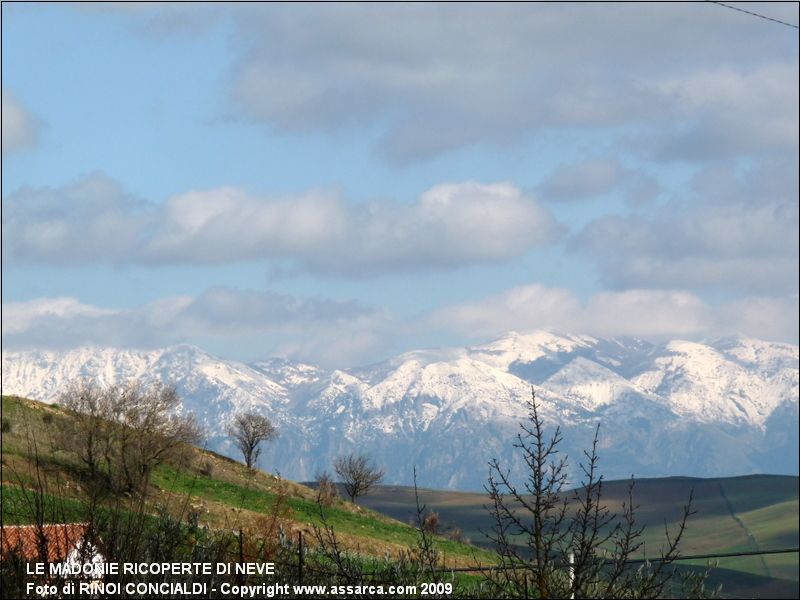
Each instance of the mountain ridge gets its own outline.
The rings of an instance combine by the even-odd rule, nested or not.
[[[86,375],[108,384],[135,377],[175,384],[187,409],[194,411],[209,433],[209,447],[235,457],[235,451],[225,434],[227,423],[237,411],[253,410],[271,417],[282,434],[277,442],[264,448],[263,463],[296,480],[310,479],[339,453],[356,450],[370,453],[387,469],[387,483],[408,483],[416,464],[422,485],[479,490],[486,478],[488,459],[497,457],[519,477],[523,469],[510,451],[520,421],[525,419],[532,384],[548,425],[562,426],[567,454],[578,458],[597,424],[601,423],[601,451],[607,476],[721,476],[756,472],[797,473],[797,459],[790,452],[797,447],[798,347],[737,336],[704,343],[674,340],[657,344],[632,338],[609,339],[541,330],[527,333],[514,332],[486,344],[468,347],[410,351],[369,366],[334,370],[284,359],[268,359],[246,363],[221,359],[188,344],[146,351],[87,347],[63,351],[3,351],[3,391],[53,403],[68,380]]]

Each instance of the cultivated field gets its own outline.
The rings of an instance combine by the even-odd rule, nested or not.
[[[645,526],[646,555],[657,556],[664,539],[664,523],[673,531],[693,488],[695,514],[690,520],[681,550],[685,555],[767,550],[798,547],[798,476],[753,475],[733,478],[701,479],[679,477],[636,480],[634,490],[634,502],[639,505],[637,520]],[[798,553],[775,555],[720,559],[715,579],[722,581],[728,592],[749,590],[758,595],[782,594],[796,597],[798,588]],[[420,500],[440,515],[444,528],[457,527],[476,545],[487,544],[484,532],[491,531],[492,521],[484,507],[488,499],[484,494],[424,489],[419,489]],[[361,501],[363,505],[406,522],[414,513],[414,488],[398,486],[382,486]],[[609,481],[604,484],[603,495],[611,511],[620,512],[622,503],[626,500],[629,481]],[[683,564],[705,565],[708,561],[699,560]]]

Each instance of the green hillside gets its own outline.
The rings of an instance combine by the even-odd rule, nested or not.
[[[154,514],[163,506],[175,514],[192,512],[199,515],[200,525],[235,530],[253,528],[260,518],[273,514],[280,497],[280,523],[289,533],[303,531],[310,534],[314,525],[323,525],[316,492],[308,487],[259,471],[251,471],[242,464],[217,454],[188,446],[177,463],[160,465],[153,474],[147,495],[148,511]],[[37,477],[44,475],[44,495],[51,504],[51,512],[68,520],[81,520],[86,509],[84,496],[81,491],[80,466],[76,457],[59,449],[59,434],[69,427],[70,414],[60,408],[17,397],[2,397],[5,424],[2,442],[3,457],[2,506],[3,522],[7,524],[26,524],[33,520],[31,496]],[[324,507],[324,521],[332,527],[347,547],[372,556],[396,555],[417,544],[416,530],[406,523],[338,498],[329,506]],[[492,553],[438,536],[434,543],[448,565],[474,564],[476,555],[483,561],[491,561]],[[38,455],[41,468],[35,473],[33,455]]]

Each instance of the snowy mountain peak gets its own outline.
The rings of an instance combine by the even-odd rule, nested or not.
[[[470,354],[476,358],[485,362],[501,368],[506,368],[514,362],[527,363],[533,362],[542,357],[554,354],[574,352],[578,348],[588,348],[597,342],[595,338],[562,334],[549,330],[538,330],[527,334],[511,332],[494,342],[470,349]]]
[[[546,380],[543,385],[546,389],[556,392],[565,397],[573,399],[580,403],[583,408],[591,410],[613,403],[623,394],[644,394],[644,392],[627,380],[608,368],[586,358],[579,356]]]
[[[746,365],[758,368],[762,370],[772,370],[784,367],[790,367],[797,364],[800,357],[798,353],[798,346],[783,343],[769,342],[743,336],[736,336],[719,339],[710,344],[729,358],[732,358]]]
[[[608,477],[682,475],[715,476],[752,472],[797,473],[798,353],[797,346],[738,337],[703,343],[678,340],[657,344],[635,339],[603,339],[544,330],[527,333],[510,333],[491,343],[472,347],[412,351],[364,368],[331,370],[277,358],[247,364],[218,358],[194,346],[180,345],[158,350],[126,350],[86,347],[63,351],[3,351],[3,392],[54,402],[69,381],[84,376],[108,384],[137,378],[169,382],[177,386],[186,409],[195,412],[208,431],[210,448],[235,456],[225,428],[235,413],[250,409],[267,415],[280,429],[280,441],[265,448],[262,465],[292,478],[305,479],[330,466],[333,456],[356,449],[370,454],[386,468],[391,482],[408,483],[415,464],[423,485],[481,490],[487,461],[494,456],[505,460],[515,473],[522,467],[512,459],[511,443],[525,414],[532,384],[548,424],[562,426],[567,454],[580,455],[597,423],[602,422],[606,472]]]

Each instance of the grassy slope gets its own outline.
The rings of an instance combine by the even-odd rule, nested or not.
[[[314,490],[260,471],[250,471],[241,464],[214,453],[188,447],[180,464],[162,465],[153,475],[150,496],[151,506],[166,505],[175,513],[191,510],[200,514],[201,521],[216,527],[239,528],[257,527],[259,518],[272,512],[278,496],[285,497],[286,509],[280,513],[289,530],[310,531],[312,525],[322,523]],[[64,520],[79,520],[81,510],[81,498],[77,459],[59,449],[59,431],[69,427],[69,414],[57,407],[13,397],[2,397],[3,417],[11,423],[11,432],[3,434],[3,518],[8,523],[30,522],[29,508],[20,486],[30,485],[34,479],[31,457],[38,452],[46,474],[46,491]],[[338,499],[326,512],[326,520],[348,546],[373,555],[395,554],[415,544],[417,536],[412,528],[387,516]],[[449,565],[475,564],[476,558],[484,562],[491,560],[491,553],[440,537],[436,543]]]
[[[647,526],[647,552],[654,555],[663,540],[663,522],[674,523],[693,486],[697,513],[692,519],[683,548],[684,553],[724,552],[798,545],[798,477],[750,476],[737,478],[711,479],[670,478],[638,480],[635,490],[639,521]],[[271,510],[278,494],[286,495],[290,529],[307,529],[320,521],[312,489],[262,472],[250,472],[240,464],[222,456],[192,448],[182,466],[163,465],[153,476],[152,501],[172,506],[176,512],[188,508],[198,511],[205,522],[217,527],[246,527]],[[3,414],[12,424],[12,432],[3,436],[3,456],[4,518],[9,522],[24,522],[24,518],[9,514],[10,500],[20,507],[18,484],[30,479],[30,459],[34,444],[45,461],[50,477],[50,493],[71,499],[59,502],[66,520],[78,520],[81,507],[74,474],[75,459],[58,450],[58,429],[68,423],[68,415],[57,408],[26,400],[3,397]],[[414,531],[405,524],[414,514],[413,487],[382,486],[361,501],[362,507],[340,500],[328,512],[328,520],[349,546],[376,555],[393,553],[414,544]],[[492,524],[483,506],[487,500],[483,494],[421,489],[420,500],[441,515],[443,525],[456,524],[474,543],[481,543]],[[798,580],[798,556],[794,554],[763,558],[733,558],[720,560],[719,578],[729,587],[734,580],[738,589],[768,592],[775,578]],[[491,554],[443,539],[437,543],[451,564],[464,565],[491,560]],[[618,511],[627,494],[627,482],[606,482],[604,494],[610,508]]]

